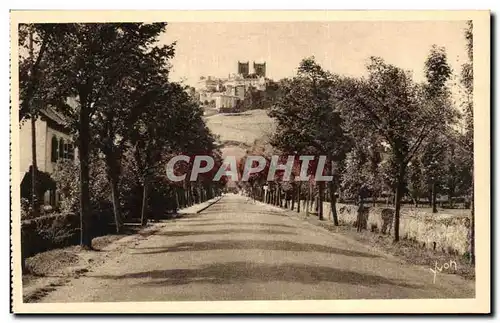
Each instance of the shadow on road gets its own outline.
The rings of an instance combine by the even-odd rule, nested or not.
[[[211,235],[230,234],[248,234],[246,233],[255,234],[266,234],[279,235],[277,234],[286,235],[297,235],[293,232],[282,231],[269,229],[267,230],[238,229],[237,229],[218,229],[220,230],[200,231],[176,231],[156,233],[159,235],[177,237],[185,236],[202,235],[208,235],[213,234]]]
[[[418,288],[422,286],[405,283],[406,282],[393,280],[384,277],[375,275],[344,270],[322,266],[313,266],[302,264],[287,263],[279,265],[262,264],[250,262],[231,262],[211,264],[197,269],[184,269],[156,270],[132,273],[123,275],[118,275],[92,276],[103,279],[133,279],[150,278],[156,280],[141,283],[141,285],[157,286],[168,285],[182,285],[192,283],[230,284],[235,283],[257,283],[282,281],[287,282],[307,284],[317,284],[323,282],[341,283],[357,285],[363,285],[370,286],[383,284],[388,285],[411,288]]]
[[[359,257],[378,258],[379,256],[363,252],[341,249],[322,245],[307,243],[298,243],[290,241],[270,240],[218,240],[216,241],[190,242],[184,243],[179,243],[169,247],[139,248],[142,249],[157,249],[157,250],[135,253],[138,254],[153,254],[177,252],[190,252],[197,251],[220,250],[250,250],[254,249],[269,250],[294,251],[297,252],[318,252],[355,257]]]
[[[288,217],[288,215],[284,212],[278,212],[266,210],[246,210],[244,211],[245,215],[249,215],[253,214],[263,216],[277,216],[282,217],[284,216]],[[203,215],[214,214],[219,214],[224,212],[223,208],[218,210],[211,210],[203,211],[202,213]],[[237,211],[231,213],[237,213]]]
[[[273,227],[281,228],[300,229],[305,229],[300,227],[284,224],[263,223],[257,222],[227,222],[221,221],[223,222],[217,222],[213,219],[211,223],[190,223],[185,226],[191,227],[204,226],[213,226],[220,225],[227,226],[225,225],[246,226],[252,226]],[[202,220],[207,221],[207,218]]]

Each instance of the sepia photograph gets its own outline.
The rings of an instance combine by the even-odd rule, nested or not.
[[[490,12],[486,11],[203,11],[36,11],[11,11],[11,194],[12,306],[15,313],[490,313]]]

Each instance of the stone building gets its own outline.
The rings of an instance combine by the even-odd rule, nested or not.
[[[198,98],[201,105],[207,109],[214,108],[218,110],[222,108],[226,109],[236,107],[238,101],[244,100],[246,93],[252,88],[261,91],[266,90],[267,83],[266,74],[266,63],[253,63],[254,74],[249,72],[250,67],[249,62],[242,62],[238,61],[237,69],[237,73],[229,74],[227,78],[201,77],[196,87],[196,94],[194,97]]]
[[[249,63],[248,61],[246,62],[247,63],[238,61],[238,75],[240,75],[244,77],[246,77],[250,74],[249,69]]]
[[[254,74],[260,77],[266,77],[266,63],[257,63],[253,62]]]

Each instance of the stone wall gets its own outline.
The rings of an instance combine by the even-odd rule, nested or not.
[[[400,219],[400,238],[418,242],[423,247],[443,252],[463,255],[468,252],[469,246],[469,229],[470,221],[469,216],[443,213],[432,214],[426,211],[411,207],[404,207],[401,212]],[[337,212],[340,223],[355,226],[357,218],[357,206],[348,204],[343,204],[337,203]],[[367,204],[370,208],[367,221],[366,229],[375,232],[380,233],[384,223],[382,216],[382,210],[386,207],[374,207]],[[332,215],[329,201],[324,203],[323,208],[325,220],[332,221]],[[387,234],[394,234],[393,219],[386,219],[385,222],[390,221]],[[306,201],[301,201],[301,212],[305,213]],[[315,212],[315,205],[310,205],[309,212]]]

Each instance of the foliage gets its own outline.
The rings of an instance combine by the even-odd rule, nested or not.
[[[239,111],[244,111],[258,109],[264,109],[269,110],[276,102],[280,96],[280,88],[279,84],[271,80],[266,80],[266,86],[264,90],[258,90],[254,87],[250,86],[246,92],[243,100],[239,101],[237,107]]]
[[[428,187],[424,181],[423,166],[419,158],[416,158],[409,163],[408,168],[408,191],[410,195],[413,199],[416,205],[417,205],[421,198],[425,196],[428,191]]]
[[[330,161],[343,159],[348,149],[348,140],[344,133],[343,122],[338,109],[338,101],[335,96],[336,84],[336,77],[325,71],[311,57],[303,60],[299,67],[297,76],[290,80],[283,80],[280,85],[282,94],[269,113],[277,122],[277,131],[271,142],[276,147],[285,153],[294,152],[318,156],[327,155]]]
[[[441,136],[435,136],[430,139],[423,152],[421,158],[422,171],[425,183],[430,187],[434,184],[440,187],[444,184],[443,182],[446,171],[445,166],[445,161],[447,149],[447,143],[446,139]]]
[[[80,189],[79,182],[75,175],[78,174],[79,164],[68,160],[59,160],[56,165],[52,176],[55,181],[57,186],[57,190],[60,194],[61,201],[59,207],[60,212],[65,213],[77,213],[79,209],[79,199]],[[90,178],[91,204],[95,214],[109,208],[110,198],[110,193],[109,182],[106,176],[104,159],[93,155],[90,170]]]

